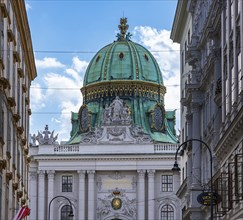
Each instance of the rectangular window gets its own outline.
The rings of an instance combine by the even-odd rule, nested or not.
[[[6,201],[5,199],[6,204],[5,202],[6,207],[4,208],[6,208],[5,211],[6,209],[5,215],[5,219],[10,219],[8,218],[9,210],[9,188],[6,184]]]
[[[184,69],[184,53],[182,51],[181,58],[181,72],[183,75]]]
[[[162,184],[161,184],[162,186],[162,192],[169,192],[173,191],[173,176],[171,175],[162,175],[161,179],[162,181],[161,180]]]
[[[232,106],[234,103],[235,102],[237,101],[235,95],[234,95],[236,91],[237,87],[236,88],[236,83],[234,71],[235,71],[234,66],[231,68],[231,89],[232,87],[231,96],[231,100],[232,104],[231,102]]]
[[[4,60],[3,59],[4,53],[3,55],[4,52],[4,48],[3,50],[4,46],[4,39],[3,41],[4,37],[4,28],[3,23],[4,25],[2,17],[0,15],[0,48],[2,48],[0,52],[0,59]]]
[[[2,176],[0,173],[0,215],[2,212]]]
[[[73,178],[72,176],[62,176],[62,192],[72,192]]]
[[[2,93],[0,93],[0,136],[4,141],[4,102]]]
[[[11,137],[12,132],[11,131],[12,125],[11,114],[9,110],[8,115],[8,129],[7,133],[8,131],[7,136],[7,143],[8,143],[7,147],[7,151],[10,152],[11,152],[11,146],[12,142]]]
[[[231,0],[231,4],[230,9],[231,17],[230,21],[231,19],[231,29],[233,29],[235,23],[234,19],[235,21],[234,17],[235,19],[234,14],[234,3],[233,2],[235,1]]]
[[[238,55],[238,94],[240,94],[242,90],[243,80],[243,76],[241,70],[241,51]]]

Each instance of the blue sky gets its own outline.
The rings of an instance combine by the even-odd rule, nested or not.
[[[169,38],[176,7],[177,1],[173,0],[159,0],[155,1],[147,0],[139,1],[119,0],[101,1],[69,0],[26,0],[26,5],[37,69],[37,78],[32,82],[31,89],[31,107],[32,111],[30,127],[30,133],[33,134],[44,130],[45,125],[49,124],[49,130],[55,130],[59,135],[58,141],[68,140],[71,129],[71,123],[70,121],[71,111],[77,112],[82,104],[82,97],[80,92],[83,82],[83,77],[86,68],[91,58],[104,46],[116,40],[116,35],[120,18],[124,16],[128,18],[129,30],[132,34],[132,40],[143,45],[153,53],[159,64],[163,75],[165,87],[167,85],[167,92],[165,98],[165,105],[166,109],[177,109],[177,127],[179,127],[179,49],[179,45],[173,43]]]

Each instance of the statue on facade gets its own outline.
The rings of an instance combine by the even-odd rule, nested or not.
[[[36,146],[36,141],[38,141],[39,145],[51,145],[56,143],[57,142],[58,134],[54,136],[54,129],[51,133],[50,130],[49,132],[48,125],[45,126],[45,131],[41,132],[39,130],[37,135],[35,135],[35,133],[32,137],[31,135],[31,140],[33,141],[33,145]]]
[[[122,124],[127,124],[125,125],[131,124],[131,119],[130,110],[129,108],[124,101],[117,96],[110,105],[110,107],[107,103],[103,112],[103,125],[107,125]]]

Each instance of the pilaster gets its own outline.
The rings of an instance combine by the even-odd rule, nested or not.
[[[154,191],[155,183],[154,185],[155,170],[147,170],[148,176],[148,219],[155,219],[155,206],[154,208],[155,202],[155,195]]]
[[[44,185],[45,181],[45,171],[43,170],[39,170],[38,173],[38,220],[42,220],[46,219],[46,216],[44,215],[45,211],[45,183]]]
[[[78,219],[81,220],[85,220],[85,206],[86,202],[85,195],[85,177],[86,171],[84,170],[79,170],[77,171],[79,178],[79,192],[78,196],[79,200],[78,199],[79,208]]]
[[[47,208],[48,210],[48,206],[50,202],[54,197],[54,177],[55,171],[47,171],[48,177],[48,199]],[[49,210],[50,212],[50,220],[53,220],[54,218],[53,213],[53,209]]]
[[[93,170],[89,170],[91,171],[87,171],[88,177],[88,220],[94,220],[95,218],[95,191],[94,193],[95,189],[95,183],[94,179],[95,175],[95,171]]]
[[[29,220],[36,220],[37,218],[37,173],[35,172],[30,172],[29,175],[29,192],[30,194],[29,199],[30,197],[29,207],[31,210],[29,218]]]
[[[192,188],[196,188],[200,187],[201,183],[201,149],[200,142],[196,141],[193,141],[192,144]],[[193,103],[192,105],[193,119],[192,128],[193,134],[192,138],[199,139],[200,139],[200,121],[199,106],[200,108],[199,103]]]
[[[145,176],[146,170],[137,170],[138,176],[138,181],[137,196],[137,200],[138,204],[137,205],[138,211],[137,213],[138,219],[144,220],[145,218]]]

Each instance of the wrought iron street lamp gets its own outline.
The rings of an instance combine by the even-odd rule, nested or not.
[[[180,171],[180,169],[178,165],[177,158],[178,153],[181,147],[188,143],[189,142],[196,141],[201,143],[205,145],[209,152],[210,156],[210,188],[210,211],[211,215],[210,219],[213,220],[213,205],[214,200],[213,181],[213,161],[212,152],[209,146],[203,141],[199,139],[190,139],[180,144],[176,152],[175,156],[175,160],[174,167],[171,169],[174,171]]]
[[[55,197],[49,202],[48,211],[48,220],[50,220],[50,208],[52,201],[56,199],[57,198],[62,198],[66,199],[69,203],[69,205],[71,208],[69,215],[69,217],[73,217],[74,215],[72,209],[72,204],[70,200],[70,199],[67,198],[67,197],[60,195]]]

